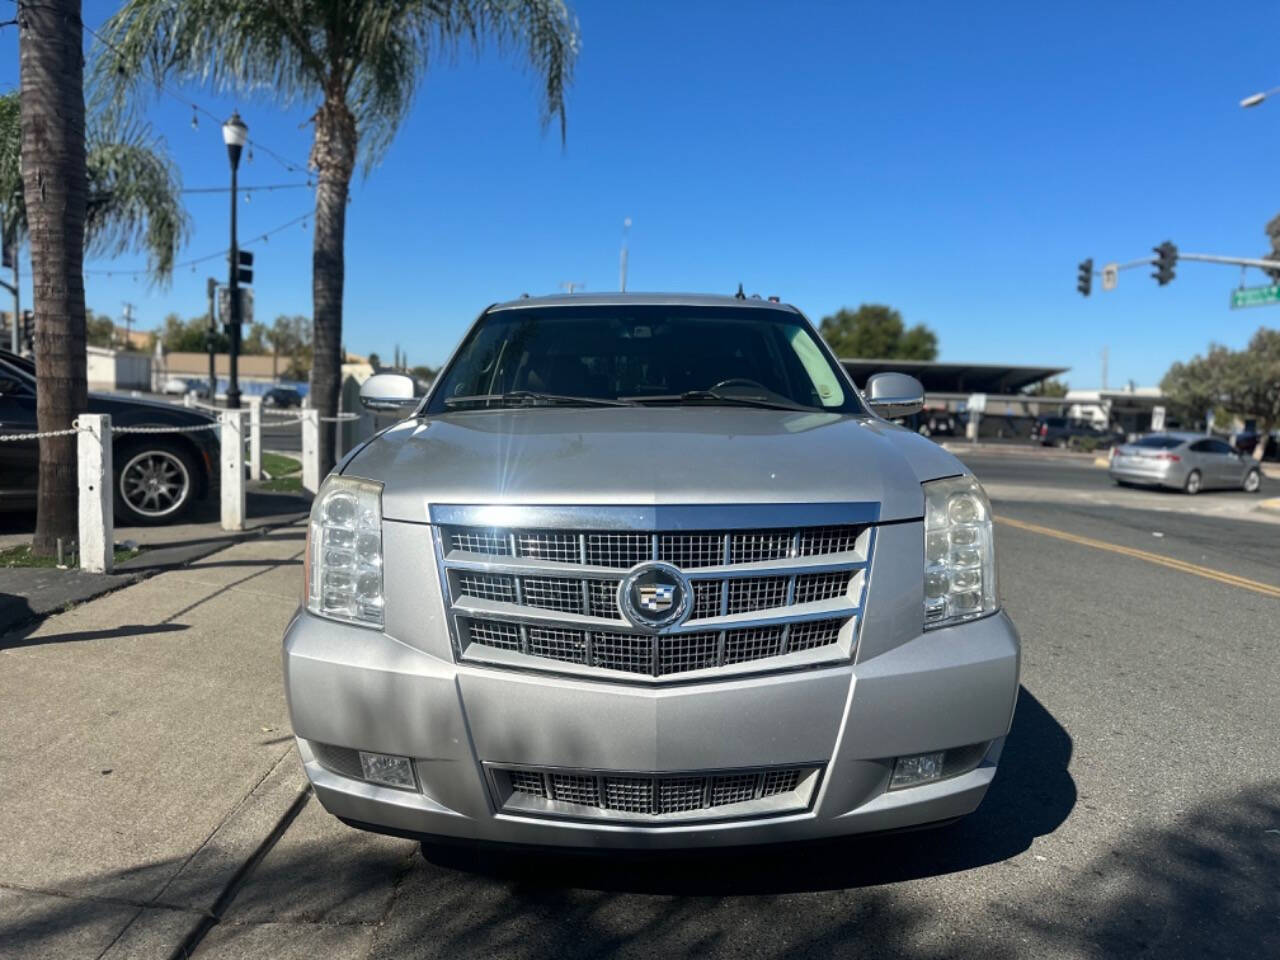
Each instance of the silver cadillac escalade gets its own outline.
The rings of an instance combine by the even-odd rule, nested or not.
[[[578,296],[522,299],[485,309],[424,399],[403,376],[375,375],[361,391],[367,407],[404,410],[408,417],[351,452],[321,486],[310,516],[303,603],[284,637],[284,672],[291,717],[305,769],[324,808],[353,826],[403,836],[577,847],[683,848],[800,840],[949,822],[976,809],[991,782],[1013,714],[1019,679],[1019,638],[999,604],[989,501],[975,478],[947,451],[885,419],[919,410],[923,390],[913,377],[881,373],[860,394],[806,319],[793,307],[754,299],[677,295]]]

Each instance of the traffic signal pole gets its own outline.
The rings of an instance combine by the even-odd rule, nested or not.
[[[1209,254],[1177,252],[1175,258],[1178,262],[1182,260],[1247,267],[1253,267],[1266,271],[1280,271],[1280,261]],[[1114,264],[1116,270],[1126,270],[1159,263],[1160,257],[1150,256]],[[1095,276],[1100,276],[1102,271],[1093,271]]]

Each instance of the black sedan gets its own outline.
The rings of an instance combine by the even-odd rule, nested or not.
[[[141,525],[174,522],[186,514],[196,501],[212,494],[219,456],[218,431],[208,429],[183,433],[114,434],[113,447],[115,520],[122,525]],[[36,433],[36,382],[33,362],[0,349],[0,435]],[[214,423],[213,418],[200,411],[154,401],[90,393],[87,412],[111,415],[112,426],[199,426]],[[38,440],[0,442],[0,511],[22,511],[35,509],[38,478]]]

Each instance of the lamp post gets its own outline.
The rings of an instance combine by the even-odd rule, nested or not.
[[[240,405],[240,392],[238,382],[238,357],[241,335],[241,308],[238,283],[239,257],[237,234],[237,172],[242,149],[247,141],[247,126],[240,118],[236,110],[222,126],[223,137],[227,147],[231,171],[230,247],[229,264],[229,305],[230,313],[229,382],[226,396],[228,409],[238,409]]]

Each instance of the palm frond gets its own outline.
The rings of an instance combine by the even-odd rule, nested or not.
[[[87,156],[89,193],[86,210],[86,234],[89,253],[101,256],[117,256],[129,250],[145,250],[148,260],[148,272],[153,278],[165,282],[171,277],[176,253],[185,243],[191,224],[180,202],[181,181],[161,142],[145,125],[135,124],[121,128],[99,122],[89,131]]]

